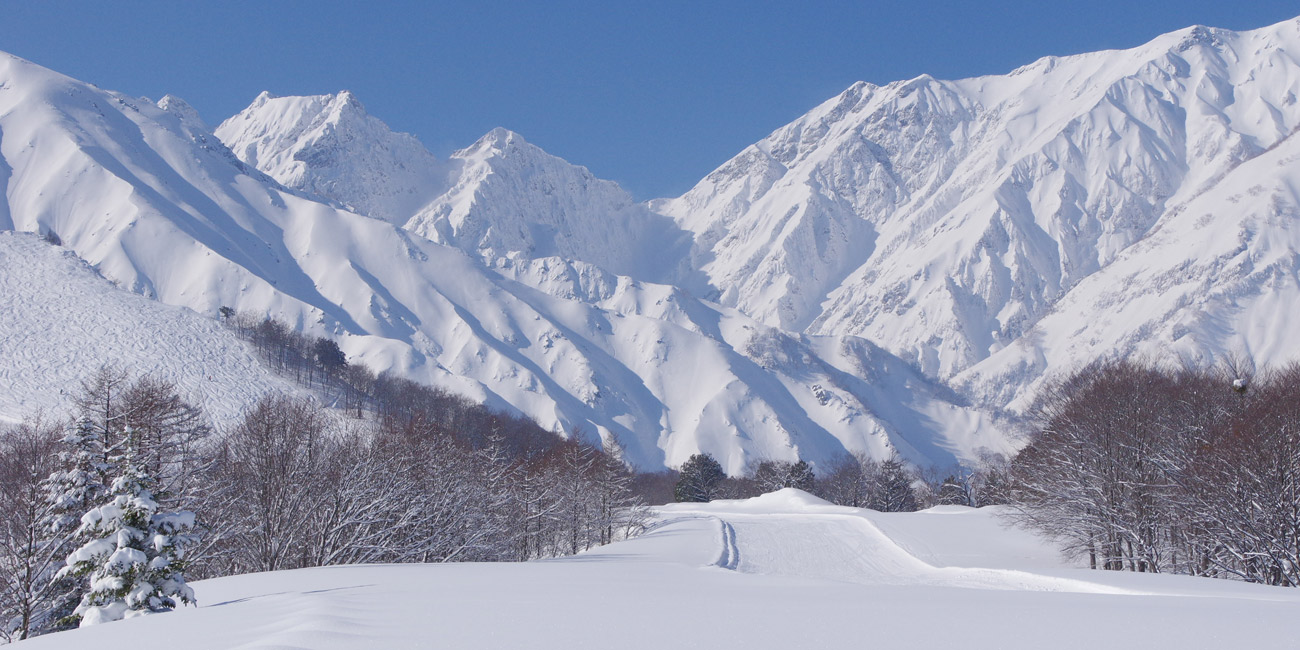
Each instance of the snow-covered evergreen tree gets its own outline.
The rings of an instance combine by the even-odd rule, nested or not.
[[[194,595],[184,579],[184,550],[196,540],[194,533],[195,519],[192,512],[161,513],[153,493],[157,480],[147,474],[138,456],[138,442],[133,431],[127,427],[110,460],[116,475],[108,489],[107,502],[86,512],[77,531],[79,537],[90,540],[70,554],[60,575],[86,579],[88,589],[74,613],[83,626],[173,609],[178,603],[194,604]]]
[[[62,448],[58,455],[60,468],[43,481],[48,503],[48,520],[43,524],[48,533],[62,548],[61,557],[89,540],[78,535],[81,515],[106,498],[110,465],[106,462],[107,454],[103,430],[90,419],[83,417],[70,426],[62,440]],[[57,594],[54,599],[52,618],[52,629],[65,629],[76,626],[75,610],[88,590],[85,582],[66,575],[54,580],[52,587]]]

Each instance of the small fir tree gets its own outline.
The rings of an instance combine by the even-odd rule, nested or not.
[[[195,520],[191,512],[161,513],[154,495],[156,480],[145,472],[138,458],[137,439],[129,428],[123,431],[120,452],[111,458],[118,473],[108,489],[107,502],[88,511],[82,518],[77,534],[88,541],[70,554],[60,575],[87,580],[88,588],[71,617],[85,626],[174,609],[178,603],[194,604],[194,596],[184,577],[186,548],[197,540],[194,534]]]
[[[108,492],[107,477],[111,468],[106,461],[105,441],[102,430],[88,418],[81,418],[68,428],[62,440],[63,448],[59,453],[60,471],[53,472],[44,482],[49,516],[44,525],[46,532],[62,549],[60,556],[64,556],[89,540],[79,534],[80,517],[96,504],[105,501]],[[78,620],[74,613],[87,591],[86,583],[67,574],[54,579],[51,630],[61,630],[76,627]]]

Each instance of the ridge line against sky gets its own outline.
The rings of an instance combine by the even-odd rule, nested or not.
[[[0,49],[101,87],[156,99],[169,93],[185,99],[213,126],[247,106],[261,90],[287,96],[353,90],[369,112],[396,130],[414,134],[441,159],[497,126],[512,129],[549,152],[622,184],[639,199],[679,195],[731,156],[859,80],[882,84],[927,73],[944,80],[1007,72],[1045,56],[1135,47],[1165,33],[1196,24],[1239,30],[1259,28],[1294,17],[1300,7],[1282,0],[1254,0],[1247,6],[1208,0],[959,2],[662,2],[658,3],[508,2],[453,3],[397,1],[370,5],[336,2],[121,2],[0,0]]]

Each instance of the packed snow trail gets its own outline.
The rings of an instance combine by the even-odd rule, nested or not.
[[[723,540],[717,565],[745,573],[783,575],[875,585],[919,585],[987,589],[1129,594],[1137,592],[1081,580],[1041,575],[1025,571],[985,566],[991,558],[976,556],[966,558],[966,566],[935,566],[911,553],[873,523],[872,517],[889,516],[871,511],[837,507],[798,490],[786,489],[742,502],[743,507],[736,513],[737,502],[724,501],[706,505],[684,504],[662,508],[667,515],[702,516],[715,517],[723,531]],[[760,513],[752,512],[756,505],[773,510]]]

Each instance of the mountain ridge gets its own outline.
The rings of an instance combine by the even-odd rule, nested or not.
[[[607,287],[604,307],[556,296],[484,265],[482,258],[413,234],[388,222],[317,201],[306,191],[288,189],[247,165],[192,119],[175,99],[165,102],[171,110],[84,84],[12,56],[0,60],[0,158],[11,173],[5,205],[6,229],[58,234],[65,246],[123,289],[212,317],[222,307],[265,314],[313,335],[334,337],[351,360],[432,384],[532,417],[544,426],[619,449],[626,461],[643,470],[675,466],[700,450],[711,452],[734,474],[763,458],[830,461],[849,449],[882,457],[895,449],[919,462],[950,463],[973,457],[982,448],[1006,449],[1005,441],[979,424],[992,415],[951,401],[949,392],[863,340],[790,336],[666,286],[574,269]],[[869,371],[889,380],[876,385],[847,378]]]
[[[1138,48],[1041,59],[1007,74],[944,82],[927,75],[882,86],[858,83],[739,154],[683,196],[654,204],[696,234],[696,252],[722,301],[766,322],[801,331],[862,335],[919,364],[932,378],[949,378],[1019,339],[1082,279],[1102,269],[1141,238],[1170,208],[1212,188],[1232,169],[1276,144],[1300,123],[1294,98],[1298,22],[1292,20],[1243,33],[1195,26],[1156,38]],[[819,247],[848,248],[852,243],[866,260],[845,275],[853,256],[823,254]]]
[[[1204,366],[1240,352],[1274,364],[1295,358],[1296,342],[1286,323],[1295,311],[1299,266],[1294,132],[1300,127],[1300,19],[1246,32],[1190,27],[1135,48],[1040,59],[1010,73],[945,82],[926,75],[881,86],[859,82],[741,152],[681,197],[638,203],[620,188],[499,128],[441,161],[409,135],[394,133],[349,93],[281,98],[266,93],[211,133],[188,105],[173,96],[154,103],[100,90],[13,57],[0,58],[0,176],[9,186],[0,229],[58,233],[71,249],[124,289],[212,316],[220,305],[266,313],[312,334],[334,336],[351,358],[533,416],[545,425],[618,446],[640,467],[674,466],[698,450],[714,453],[733,474],[765,458],[828,461],[848,450],[881,456],[897,450],[918,464],[972,462],[984,451],[1009,452],[1018,444],[1000,410],[1023,411],[1042,382],[1100,357],[1138,354]]]

